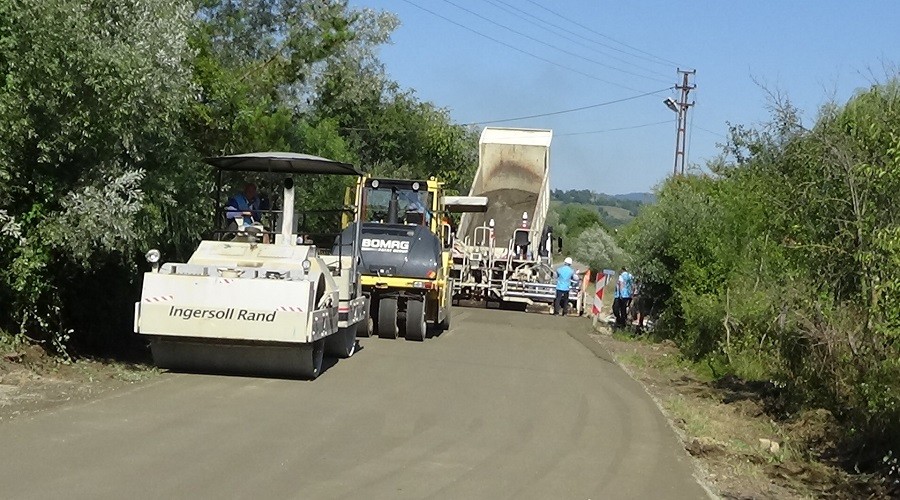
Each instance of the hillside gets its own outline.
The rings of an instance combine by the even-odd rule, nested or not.
[[[655,202],[655,196],[651,193],[632,193],[617,195],[609,195],[586,190],[556,190],[551,191],[551,199],[562,204],[576,204],[595,208],[600,214],[605,224],[612,229],[625,225],[637,215],[643,205]]]

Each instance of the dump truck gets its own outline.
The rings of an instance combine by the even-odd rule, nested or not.
[[[452,282],[449,275],[452,243],[450,228],[444,216],[446,209],[442,183],[434,179],[424,180],[409,180],[365,177],[359,180],[355,190],[347,196],[353,196],[361,208],[360,265],[363,292],[370,300],[369,322],[359,332],[360,336],[368,336],[374,333],[383,338],[397,339],[401,331],[407,340],[422,341],[427,337],[429,324],[435,329],[447,330],[450,326],[452,295]],[[358,224],[347,224],[345,231],[348,240],[350,234],[358,230]]]
[[[140,301],[135,304],[135,332],[148,338],[154,364],[170,370],[253,374],[314,379],[321,373],[324,354],[345,358],[352,356],[357,347],[356,330],[366,319],[369,307],[356,263],[360,257],[359,231],[343,234],[338,220],[334,234],[348,239],[333,252],[330,244],[322,251],[297,230],[302,216],[294,207],[294,176],[317,175],[363,176],[351,165],[305,154],[266,152],[208,158],[203,161],[216,168],[219,197],[216,226],[186,262],[161,262],[160,252],[152,249],[146,256],[153,269],[144,274]],[[229,218],[223,217],[222,174],[235,172],[283,177],[280,209],[270,210],[270,226],[244,221],[245,212]],[[357,219],[360,207],[341,207],[342,211],[351,211]]]
[[[552,303],[556,297],[553,264],[553,230],[545,225],[550,202],[549,167],[552,130],[487,127],[482,132],[479,142],[479,164],[469,195],[487,199],[487,206],[482,213],[466,213],[462,215],[454,245],[452,275],[455,284],[454,299],[493,302],[523,308],[535,303]],[[570,297],[573,303],[577,300],[579,285],[574,282]]]

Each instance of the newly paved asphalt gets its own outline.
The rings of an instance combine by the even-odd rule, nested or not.
[[[189,374],[165,374],[155,381],[84,404],[69,406],[0,424],[0,498],[292,498],[607,499],[611,498],[700,499],[708,496],[694,480],[688,458],[647,393],[586,338],[587,320],[514,312],[456,308],[453,330],[423,343],[362,338],[362,348],[353,358],[336,363],[314,382]]]

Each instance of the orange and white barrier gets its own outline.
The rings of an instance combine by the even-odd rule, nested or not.
[[[592,314],[596,319],[602,313],[602,304],[604,291],[609,282],[611,271],[605,271],[603,272],[598,272],[596,276],[596,290],[593,301]]]

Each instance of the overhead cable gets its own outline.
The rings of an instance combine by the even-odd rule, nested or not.
[[[637,129],[665,124],[671,124],[672,120],[662,121],[642,124],[638,125],[614,128],[590,131],[565,133],[554,133],[554,137],[578,136],[581,135],[597,134],[618,131]]]
[[[628,90],[634,91],[638,91],[637,89],[604,79],[543,57],[527,51],[486,34],[455,21],[432,10],[417,4],[409,0],[401,0],[414,7],[431,14],[448,22],[482,37],[533,58],[561,68],[597,81]]]
[[[528,2],[555,16],[573,24],[594,34],[608,40],[612,41],[630,49],[650,57],[642,57],[636,54],[629,54],[635,57],[640,57],[646,60],[660,64],[664,64],[670,66],[681,66],[676,62],[653,54],[615,39],[581,23],[565,16],[533,0],[525,0]],[[613,49],[626,53],[620,49]]]
[[[628,97],[599,103],[580,107],[563,110],[518,117],[501,119],[480,121],[462,124],[463,125],[480,125],[498,123],[527,119],[558,115],[611,105],[653,95],[671,89],[672,87],[665,88]]]
[[[550,21],[545,18],[539,17],[524,10],[515,5],[502,0],[485,0],[490,4],[554,35],[565,39],[577,44],[586,49],[598,52],[609,58],[661,77],[668,78],[669,76],[662,73],[658,70],[643,66],[623,58],[608,53],[585,44],[586,41],[597,46],[616,51],[632,57],[636,56],[630,53],[595,40],[582,34]],[[552,27],[561,32],[560,33],[547,27],[548,26]],[[573,36],[582,40],[577,40],[571,36]],[[639,59],[645,59],[641,57],[637,57]]]
[[[659,82],[665,82],[667,81],[656,77],[645,75],[610,65],[598,60],[583,56],[579,54],[540,39],[515,29],[493,20],[477,12],[458,4],[451,0],[443,0],[444,2],[464,11],[476,17],[515,34],[563,53],[583,60],[604,67],[627,74],[638,77]]]

